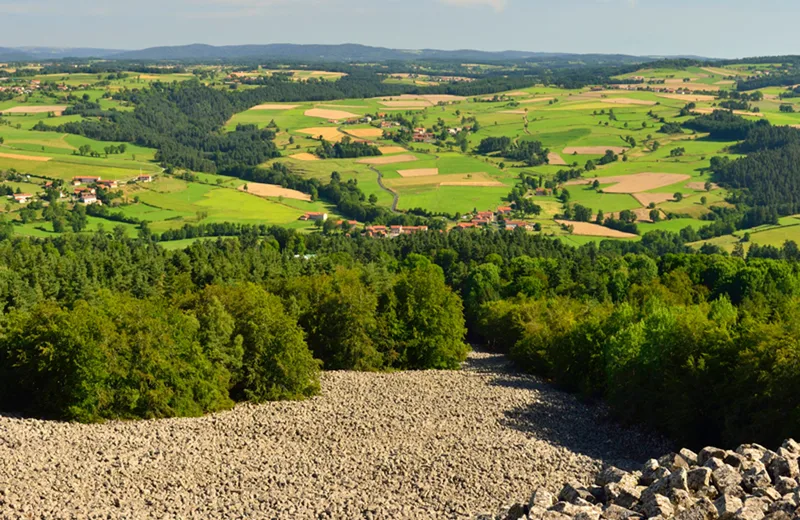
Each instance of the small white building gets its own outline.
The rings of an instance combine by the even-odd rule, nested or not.
[[[13,197],[16,202],[22,204],[26,204],[33,198],[33,194],[22,193],[18,193],[20,194],[14,194]]]

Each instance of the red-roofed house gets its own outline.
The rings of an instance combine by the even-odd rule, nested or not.
[[[15,201],[21,204],[25,204],[29,202],[33,197],[33,195],[32,194],[22,193],[17,193],[19,194],[14,194],[13,197]]]
[[[506,221],[505,230],[514,230],[520,228],[527,230],[532,230],[533,226],[530,223],[522,221]]]
[[[507,215],[512,213],[513,212],[513,208],[508,206],[502,206],[497,208],[497,213],[503,215]]]
[[[320,221],[325,222],[328,218],[328,214],[326,213],[313,212],[309,212],[301,216],[299,220],[304,221],[309,221],[311,220],[316,221]]]
[[[100,177],[88,176],[77,176],[72,179],[73,185],[78,186],[85,184],[94,184],[102,179]]]

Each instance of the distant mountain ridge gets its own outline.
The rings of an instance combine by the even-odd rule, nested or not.
[[[621,54],[584,54],[514,51],[482,51],[478,50],[396,49],[355,44],[322,45],[280,44],[216,46],[204,44],[190,44],[190,45],[154,47],[140,50],[118,50],[95,48],[68,48],[40,47],[0,48],[0,61],[20,61],[55,60],[69,58],[87,58],[158,61],[188,61],[254,59],[282,59],[300,61],[329,62],[347,62],[432,60],[499,61],[540,60],[565,60],[588,61],[594,63],[636,63],[657,58],[652,56],[637,56]]]

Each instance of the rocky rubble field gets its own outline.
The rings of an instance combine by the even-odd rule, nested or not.
[[[190,518],[383,519],[470,518],[508,506],[540,485],[554,493],[565,480],[588,484],[605,464],[631,468],[669,448],[647,436],[617,427],[600,409],[591,408],[533,378],[509,372],[503,357],[475,353],[462,371],[379,374],[369,373],[331,372],[323,374],[322,395],[309,401],[240,406],[228,412],[200,418],[79,425],[0,416],[0,518]],[[565,507],[591,507],[581,486],[576,484],[577,497]]]
[[[518,504],[498,515],[482,518],[507,520],[532,519],[560,520],[565,519],[598,520],[648,519],[705,520],[790,520],[800,518],[800,489],[798,461],[800,457],[800,443],[788,439],[778,450],[773,451],[756,444],[744,444],[732,452],[708,446],[698,453],[686,449],[647,461],[639,471],[628,472],[612,466],[607,467],[598,474],[593,485],[586,486],[576,482],[567,483],[556,496],[543,487],[536,490],[527,504]]]

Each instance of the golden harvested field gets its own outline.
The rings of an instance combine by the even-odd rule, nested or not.
[[[614,146],[589,146],[587,147],[568,147],[564,149],[562,153],[569,155],[575,154],[582,155],[604,155],[607,150],[611,150],[618,155],[628,149],[624,147]]]
[[[386,146],[382,147],[379,147],[379,150],[382,154],[387,155],[408,152],[405,148],[398,146]]]
[[[585,236],[596,236],[614,238],[634,238],[638,236],[636,235],[615,230],[599,225],[586,222],[579,222],[560,220],[556,220],[557,223],[562,225],[573,226],[573,234]]]
[[[348,129],[344,130],[346,133],[356,137],[361,138],[381,137],[383,134],[383,130],[376,128],[372,128],[368,129]]]
[[[304,115],[311,117],[316,117],[326,119],[335,119],[333,120],[344,119],[357,118],[362,117],[357,114],[339,110],[325,109],[314,108],[306,111]]]
[[[20,139],[6,139],[6,145],[16,145],[20,144],[29,145],[42,146],[70,150],[74,150],[78,149],[64,140],[66,134],[59,139],[55,140]]]
[[[707,95],[703,95],[689,94],[685,95],[679,94],[658,94],[658,97],[662,98],[685,101],[688,102],[698,102],[713,101],[717,98],[715,96]]]
[[[673,194],[663,193],[637,193],[632,195],[642,206],[647,207],[651,203],[660,204],[664,202],[671,201],[673,200],[674,196]]]
[[[339,132],[338,129],[331,127],[312,127],[309,128],[298,130],[298,132],[310,135],[314,138],[321,136],[326,140],[330,142],[338,142],[346,136]]]
[[[462,101],[467,98],[461,96],[449,95],[432,95],[434,94],[426,95],[403,94],[399,96],[386,97],[380,98],[380,101],[425,101],[434,106],[440,102],[450,103],[448,102]]]
[[[690,179],[689,175],[680,174],[658,173],[649,173],[645,172],[631,175],[602,177],[586,179],[580,179],[567,182],[567,185],[581,185],[592,184],[596,178],[602,185],[612,184],[614,185],[603,189],[604,193],[637,194],[651,190],[675,184]]]
[[[501,113],[523,115],[527,113],[525,110],[508,110],[504,111],[501,111]]]
[[[398,174],[402,177],[407,178],[415,177],[438,176],[439,172],[438,168],[426,168],[422,169],[416,169],[398,170]]]
[[[0,153],[0,158],[3,158],[19,160],[39,162],[46,162],[51,161],[52,158],[48,157],[32,156],[13,154],[5,153]]]
[[[237,188],[240,191],[263,197],[281,197],[305,201],[310,201],[312,196],[295,190],[284,188],[278,185],[248,182],[248,183]]]
[[[294,154],[289,156],[289,158],[298,160],[303,161],[316,161],[321,160],[317,156],[311,153],[297,153],[299,154]]]
[[[382,156],[378,157],[372,157],[358,160],[355,162],[362,164],[381,165],[399,163],[418,161],[417,157],[410,155],[396,155],[386,157]]]
[[[301,105],[270,104],[262,104],[256,106],[251,109],[254,110],[288,110],[296,108]]]
[[[487,187],[504,186],[503,184],[493,179],[483,172],[479,173],[449,174],[447,175],[432,175],[402,178],[398,179],[387,179],[383,181],[387,186],[400,188],[407,187],[438,186],[464,186]]]
[[[656,105],[657,102],[638,99],[630,98],[605,98],[601,100],[604,103],[626,105],[636,105],[651,106]]]
[[[17,106],[0,111],[0,114],[36,114],[52,112],[60,116],[64,110],[69,107],[66,105],[46,105],[42,106]]]
[[[384,101],[378,102],[383,106],[390,108],[424,108],[432,106],[432,104],[426,101],[422,100],[418,101],[412,100],[408,100],[404,101]]]
[[[506,95],[509,96],[526,96],[531,95],[527,92],[521,91],[516,91],[508,94]]]
[[[715,91],[720,90],[720,86],[700,83],[685,82],[681,79],[666,79],[666,85],[679,89],[694,91],[696,90],[701,91]]]
[[[548,156],[549,164],[552,165],[567,165],[567,163],[559,154],[551,152]]]
[[[704,182],[691,182],[686,184],[687,188],[697,191],[706,191]],[[711,183],[711,191],[719,189],[719,185],[715,183]]]
[[[736,71],[726,69],[722,68],[708,67],[703,67],[701,69],[714,75],[731,76],[737,75]]]

